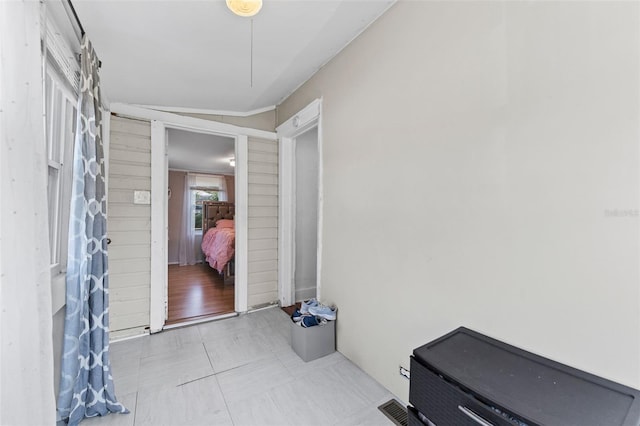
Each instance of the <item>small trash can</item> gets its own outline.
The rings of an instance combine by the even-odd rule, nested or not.
[[[291,344],[294,351],[306,362],[308,362],[335,352],[336,344],[335,331],[336,321],[328,321],[323,325],[314,326],[305,328],[292,321],[291,324]]]

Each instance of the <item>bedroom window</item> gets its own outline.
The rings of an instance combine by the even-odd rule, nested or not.
[[[197,231],[202,229],[202,211],[203,201],[219,201],[218,191],[215,189],[197,189],[192,191],[193,193],[192,197],[194,198],[194,227]]]
[[[72,181],[72,161],[76,113],[76,96],[66,83],[66,80],[58,76],[50,63],[46,64],[44,88],[45,92],[45,129],[48,155],[47,159],[48,173],[47,199],[48,203],[50,255],[50,262],[52,275],[63,273],[66,269],[69,211]]]
[[[202,230],[203,205],[203,201],[226,201],[226,188],[224,176],[216,175],[194,174],[190,174],[191,184],[190,188],[191,194],[194,230]]]

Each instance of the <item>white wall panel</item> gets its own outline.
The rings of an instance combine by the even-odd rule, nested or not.
[[[110,297],[110,301],[116,300],[121,301],[125,301],[134,299],[149,298],[149,288],[145,286],[128,286],[130,287],[118,288],[111,288],[109,293]]]
[[[277,238],[273,238],[269,239],[256,239],[249,241],[249,250],[275,249],[278,247],[278,242]]]
[[[248,194],[267,195],[278,195],[278,190],[276,185],[275,187],[272,185],[250,184],[248,187]],[[277,165],[270,173],[278,173]],[[256,165],[254,165],[253,169],[256,170]]]
[[[277,168],[275,173],[263,173],[249,172],[248,180],[249,184],[276,185],[277,188],[278,180]],[[249,171],[254,167],[260,167],[259,163],[250,164],[249,165]]]
[[[278,207],[273,207],[253,206],[249,205],[250,213],[250,218],[254,218],[258,217],[263,218],[268,218],[277,217],[278,211]],[[248,197],[251,198],[251,196]]]
[[[268,303],[272,303],[278,301],[277,288],[277,255],[278,181],[278,146],[276,141],[272,141],[249,138],[249,165],[248,222],[248,307],[253,307]]]
[[[278,224],[277,223],[277,218],[269,217],[256,217],[249,220],[248,225],[249,228],[277,228]]]
[[[257,250],[249,252],[249,261],[258,261],[273,260],[277,260],[277,252],[271,248],[266,250]]]
[[[119,189],[129,189],[146,190],[150,190],[151,184],[150,177],[130,176],[126,176],[110,175],[110,180],[113,179],[114,180],[113,187]]]
[[[112,241],[109,248],[110,284],[111,288],[110,307],[111,337],[115,338],[142,333],[149,324],[150,254],[150,218],[151,210],[149,205],[133,203],[133,190],[150,190],[151,153],[150,124],[143,121],[112,117],[110,130],[109,169],[108,234]]]

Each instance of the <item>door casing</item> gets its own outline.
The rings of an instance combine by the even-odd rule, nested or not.
[[[168,257],[168,230],[167,226],[168,184],[168,174],[166,154],[166,129],[170,128],[202,133],[215,134],[235,139],[236,177],[236,259],[235,293],[235,312],[246,312],[248,307],[248,142],[249,136],[272,140],[276,140],[276,133],[189,117],[118,103],[111,103],[111,111],[120,115],[151,121],[151,276],[150,299],[150,333],[162,331],[166,318],[166,304],[168,293],[167,271]]]
[[[289,306],[295,303],[295,220],[295,143],[296,137],[317,126],[318,130],[318,160],[319,164],[318,189],[317,255],[317,271],[316,281],[317,287],[316,298],[321,299],[322,228],[323,218],[323,183],[322,136],[322,97],[315,100],[276,128],[279,142],[279,217],[278,222],[279,228],[278,253],[278,293],[281,306]]]

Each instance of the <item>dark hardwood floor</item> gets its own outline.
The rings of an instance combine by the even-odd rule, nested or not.
[[[234,312],[234,284],[224,285],[223,276],[206,264],[186,265],[188,266],[168,265],[168,318],[166,324],[172,324]]]

